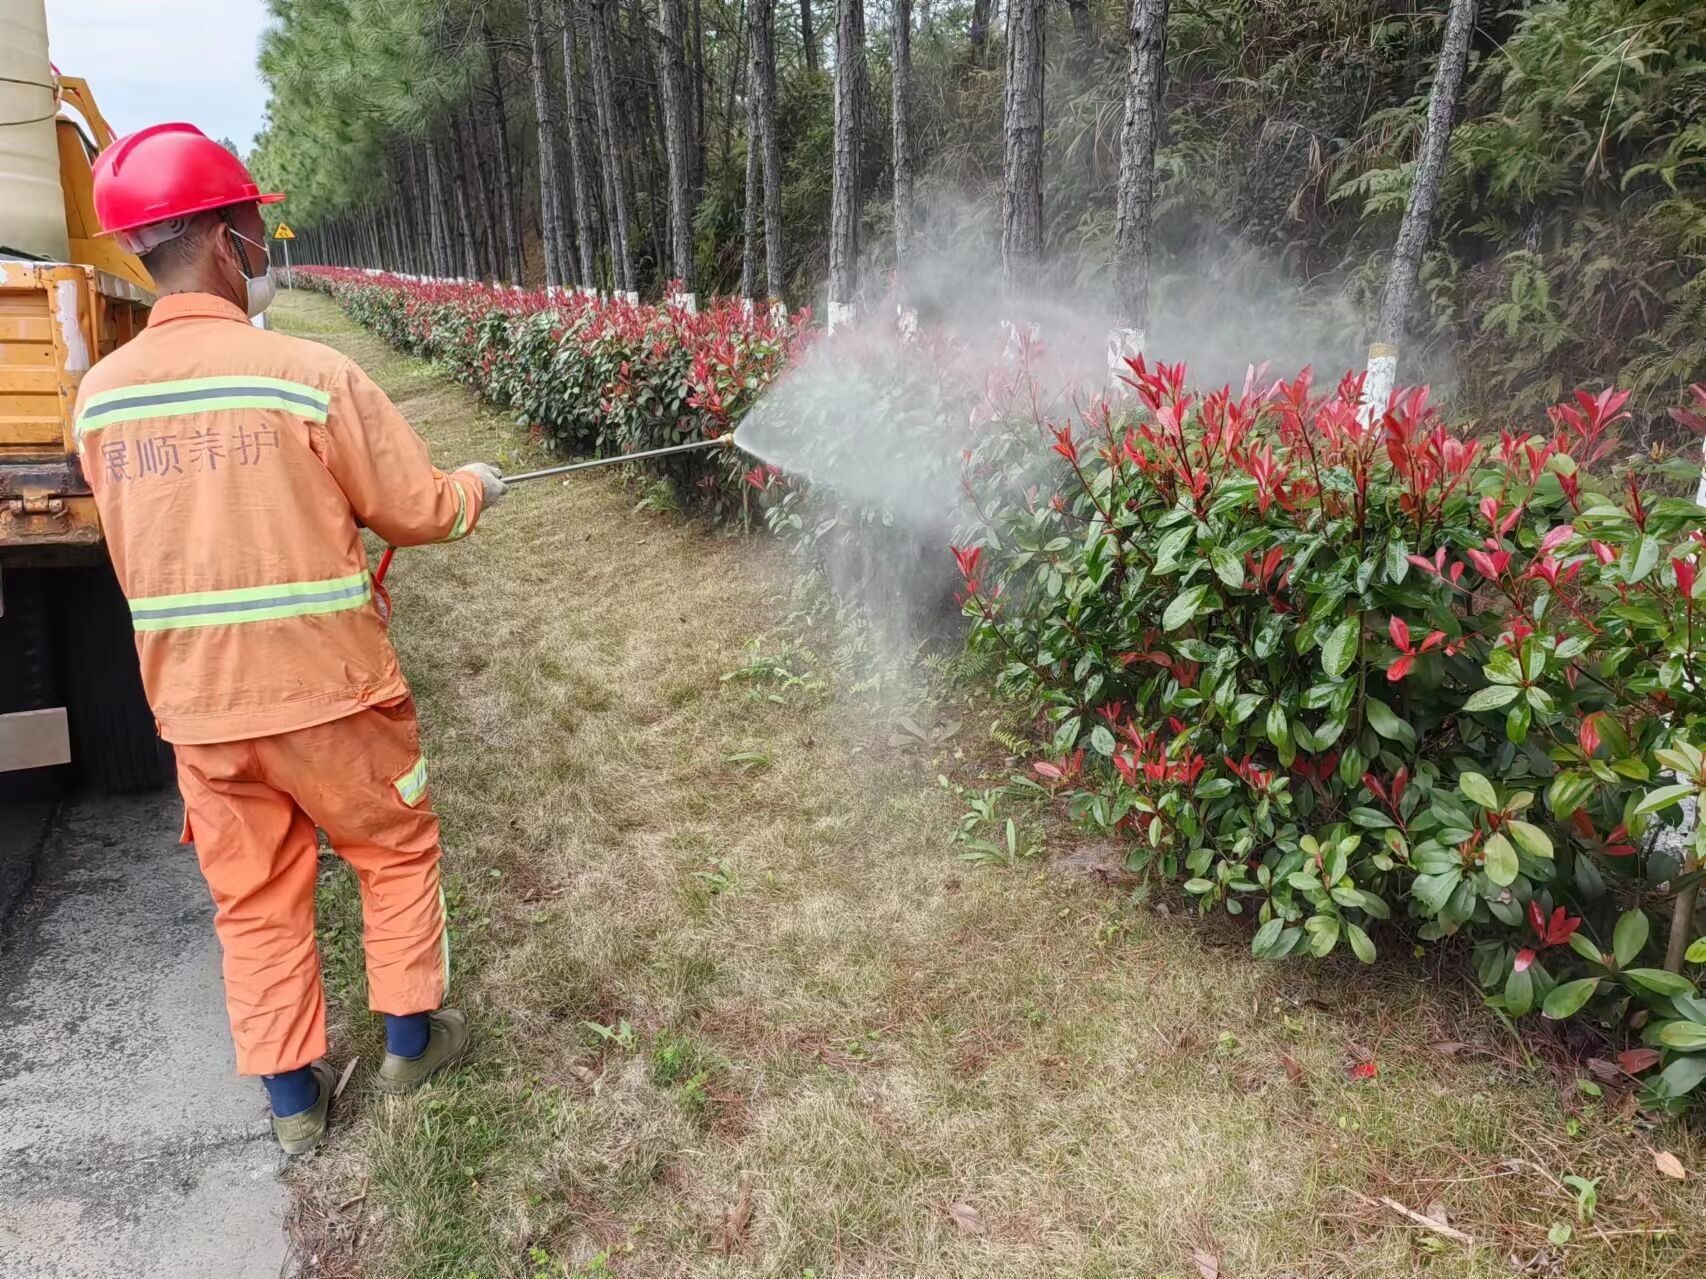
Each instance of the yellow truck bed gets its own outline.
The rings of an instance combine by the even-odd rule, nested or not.
[[[101,537],[94,506],[73,455],[73,407],[81,379],[93,362],[133,336],[145,324],[150,296],[129,281],[90,266],[0,260],[0,556],[17,562],[27,553],[98,545]]]

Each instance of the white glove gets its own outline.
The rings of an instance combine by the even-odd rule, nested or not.
[[[464,466],[458,469],[477,478],[481,486],[483,495],[482,510],[493,508],[508,490],[497,468],[489,463],[478,462]]]

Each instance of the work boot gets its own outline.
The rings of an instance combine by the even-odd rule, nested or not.
[[[464,1014],[456,1009],[442,1009],[428,1014],[429,1034],[427,1046],[418,1058],[406,1058],[387,1052],[377,1072],[376,1084],[383,1091],[394,1094],[407,1093],[420,1087],[433,1074],[461,1063],[468,1054],[471,1038],[471,1032]]]
[[[335,1084],[331,1067],[323,1060],[316,1060],[309,1066],[319,1087],[319,1094],[315,1103],[305,1111],[282,1118],[272,1116],[271,1125],[273,1133],[286,1155],[293,1156],[309,1153],[318,1145],[327,1131],[329,1111]]]

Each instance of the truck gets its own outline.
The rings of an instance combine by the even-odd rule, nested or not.
[[[116,792],[158,788],[173,776],[171,749],[160,740],[143,692],[129,614],[106,554],[99,517],[74,450],[74,407],[81,379],[94,362],[142,330],[154,297],[153,284],[141,262],[100,233],[93,205],[92,162],[114,137],[84,79],[60,73],[49,61],[42,0],[0,0],[0,216],[0,799],[32,799],[79,779]]]

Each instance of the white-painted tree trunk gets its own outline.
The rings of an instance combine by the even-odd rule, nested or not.
[[[1385,413],[1395,387],[1399,351],[1395,345],[1375,342],[1369,348],[1361,403],[1359,409],[1359,419],[1364,426]]]
[[[1110,387],[1119,388],[1124,386],[1120,379],[1130,371],[1126,361],[1142,354],[1146,340],[1146,333],[1140,329],[1117,327],[1109,330],[1107,352],[1108,378]]]

